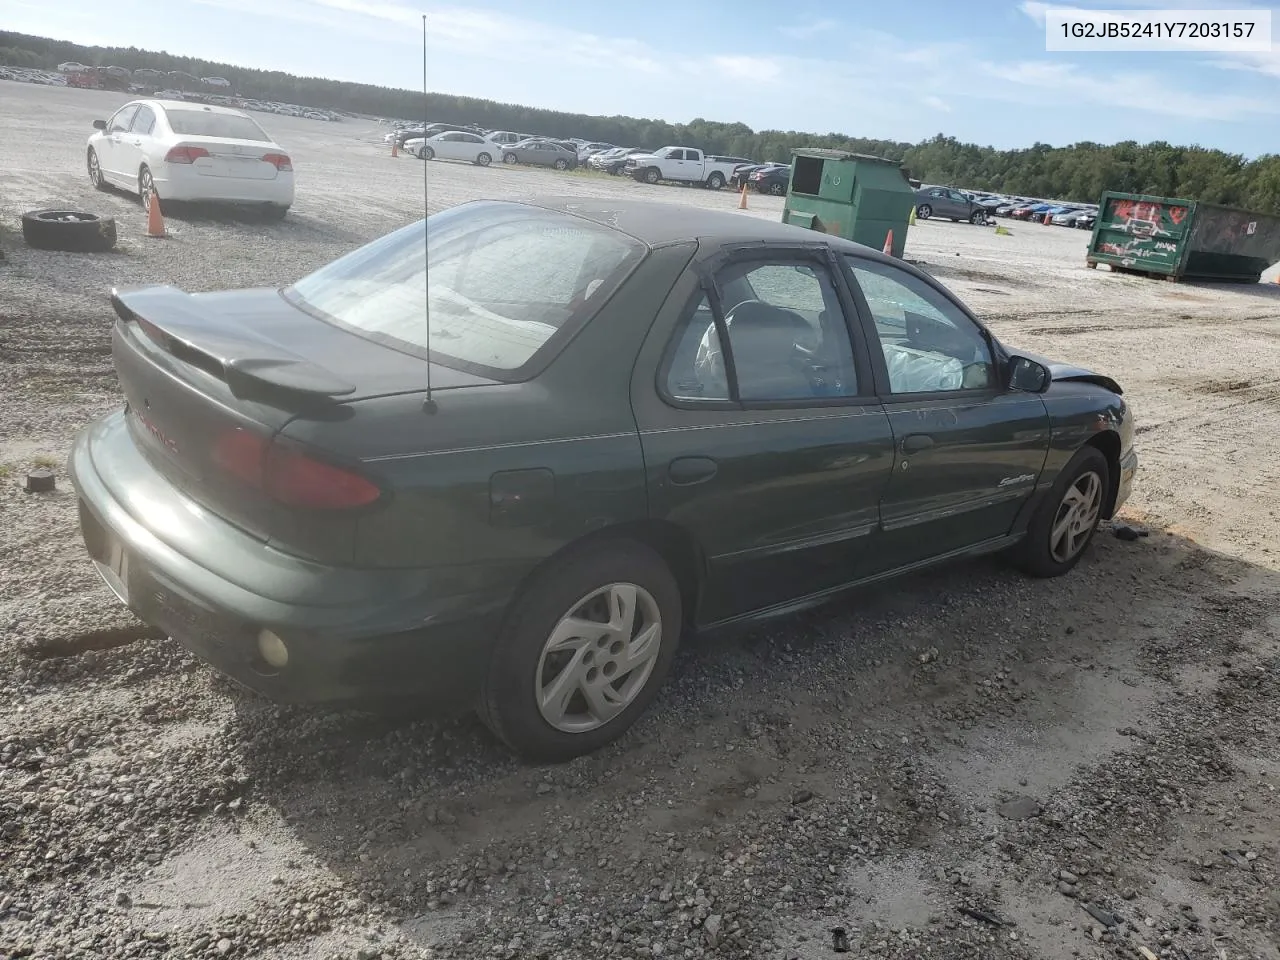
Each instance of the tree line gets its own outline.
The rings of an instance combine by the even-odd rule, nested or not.
[[[754,130],[746,125],[697,119],[685,124],[622,116],[588,116],[452,95],[421,92],[241,67],[130,47],[92,47],[0,30],[0,64],[51,70],[65,60],[134,70],[145,68],[227,78],[240,96],[369,116],[471,124],[561,138],[572,137],[655,149],[667,144],[690,144],[711,153],[746,157],[759,161],[789,161],[792,147],[821,147],[879,156],[902,162],[913,176],[927,182],[1020,195],[1091,202],[1105,189],[1185,198],[1275,213],[1280,212],[1280,156],[1266,155],[1255,159],[1199,146],[1179,146],[1165,142],[1104,144],[1085,142],[1059,147],[1038,143],[1023,149],[999,150],[939,134],[918,144],[833,133],[817,134],[791,130]]]

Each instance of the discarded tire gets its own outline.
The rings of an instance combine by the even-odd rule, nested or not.
[[[116,225],[113,218],[103,218],[87,212],[55,209],[28,212],[22,215],[22,230],[24,239],[28,246],[38,249],[71,252],[103,252],[113,249],[117,239]]]

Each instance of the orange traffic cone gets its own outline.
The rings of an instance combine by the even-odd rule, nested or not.
[[[398,146],[397,142],[393,138],[392,143],[391,156],[394,158],[398,157]]]
[[[888,232],[882,252],[886,255],[893,256],[893,232],[891,228]]]
[[[740,196],[739,209],[747,209],[747,192],[748,184],[744,179]]]
[[[150,194],[147,213],[147,236],[151,238],[163,238],[167,236],[158,195],[153,188]]]

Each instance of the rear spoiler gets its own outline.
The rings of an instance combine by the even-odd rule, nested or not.
[[[163,285],[126,292],[113,288],[110,295],[111,304],[121,320],[139,324],[171,354],[225,381],[236,396],[252,395],[266,388],[318,399],[340,397],[353,393],[357,387],[329,370],[290,352],[276,343],[261,337],[251,328],[198,306],[187,293],[173,286]]]

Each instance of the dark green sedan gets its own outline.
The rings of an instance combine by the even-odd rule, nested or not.
[[[858,244],[749,216],[647,202],[556,199],[462,204],[374,241],[287,287],[190,295],[168,286],[113,293],[113,356],[127,404],[80,434],[70,458],[87,550],[111,589],[142,618],[246,686],[277,700],[365,703],[407,696],[438,707],[475,706],[498,736],[527,759],[566,760],[617,738],[652,701],[683,636],[788,612],[935,562],[1004,550],[1036,577],[1067,573],[1129,493],[1136,467],[1132,416],[1113,379],[1006,349],[950,291],[921,271]]]

